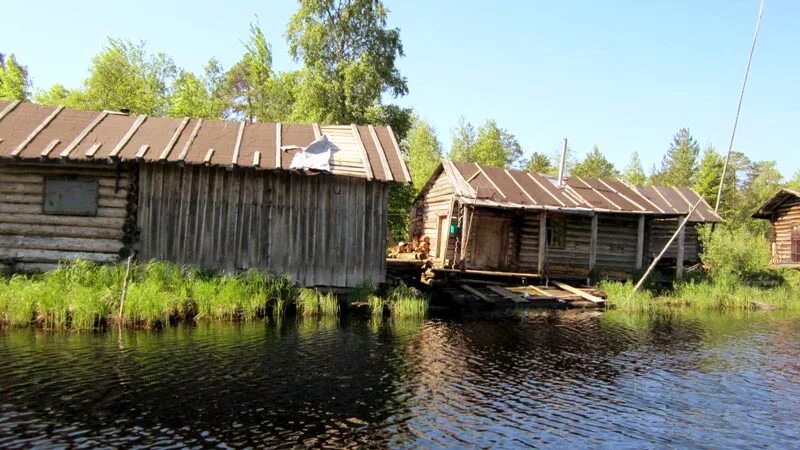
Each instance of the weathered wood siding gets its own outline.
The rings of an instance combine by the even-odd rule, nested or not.
[[[772,241],[772,264],[798,264],[800,261],[793,261],[792,254],[792,233],[795,228],[800,228],[800,199],[794,199],[785,201],[774,213],[771,221],[772,225],[771,239]]]
[[[443,171],[435,180],[425,188],[415,205],[411,219],[410,230],[412,236],[421,239],[429,236],[431,245],[431,252],[437,265],[441,265],[447,258],[453,262],[456,236],[448,234],[448,240],[447,251],[445,255],[438,255],[439,243],[438,225],[440,217],[451,217],[451,223],[456,223],[458,214],[453,201],[453,188]]]
[[[128,254],[130,245],[135,238],[136,170],[125,166],[78,164],[43,164],[6,161],[0,163],[0,269],[19,271],[37,271],[54,269],[60,261],[80,258],[98,262],[113,262]],[[98,181],[97,216],[80,216],[45,214],[43,210],[45,181],[47,177],[90,179]]]
[[[650,221],[646,249],[645,261],[652,261],[662,250],[666,244],[676,231],[680,221],[676,219],[657,219]],[[701,248],[697,226],[690,223],[685,227],[685,239],[684,264],[694,264],[700,261]],[[678,239],[676,239],[669,248],[663,258],[676,261],[678,250]]]
[[[234,170],[191,166],[181,167],[146,164],[140,170],[140,194],[139,225],[141,229],[140,259],[160,259],[212,269],[236,270],[254,268],[288,276],[303,286],[324,286],[353,287],[365,281],[375,283],[384,282],[388,185],[381,182],[369,182],[364,179],[323,175],[310,176],[285,172]]]
[[[531,273],[537,273],[538,267],[539,231],[539,220],[540,214],[536,213],[526,213],[516,216],[512,221],[512,232],[510,246],[514,255],[513,259],[514,263],[511,269],[516,272]]]
[[[580,275],[583,276],[588,274],[589,270],[590,240],[591,242],[591,217],[571,215],[566,215],[566,231],[565,248],[561,249],[552,248],[548,248],[546,252],[545,267],[548,274]]]
[[[638,231],[638,216],[628,215],[598,215],[596,267],[599,272],[614,275],[630,274],[635,270],[636,262]]]

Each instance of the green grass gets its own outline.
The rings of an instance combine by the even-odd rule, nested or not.
[[[325,294],[315,289],[301,289],[296,301],[298,313],[305,317],[313,317],[317,316],[330,317],[334,317],[338,316],[340,309],[338,300],[333,294],[329,293]]]
[[[797,273],[786,272],[777,286],[765,288],[747,284],[733,274],[727,274],[676,283],[671,290],[655,293],[647,289],[633,293],[633,283],[601,282],[600,287],[608,297],[607,303],[610,307],[620,310],[641,312],[682,309],[715,310],[740,310],[763,309],[800,310],[800,277]]]
[[[429,305],[429,300],[418,290],[403,284],[400,284],[388,293],[387,302],[392,316],[398,318],[423,318],[427,316]]]
[[[150,328],[163,327],[177,320],[210,320],[249,321],[266,317],[271,313],[277,317],[284,314],[297,295],[297,288],[286,278],[252,270],[234,275],[205,274],[195,269],[162,262],[133,263],[121,317],[119,317],[121,292],[126,270],[124,265],[98,265],[85,261],[76,261],[61,265],[57,270],[43,274],[28,275],[0,276],[0,325],[13,326],[36,326],[46,329],[62,329],[85,330],[100,328],[111,321],[126,326]],[[331,308],[330,301],[324,300],[324,310],[327,314]]]

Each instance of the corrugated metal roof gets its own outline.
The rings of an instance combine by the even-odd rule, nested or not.
[[[754,218],[767,219],[771,219],[774,212],[785,202],[792,199],[800,198],[800,192],[794,190],[783,188],[763,204],[752,216]]]
[[[563,186],[559,186],[555,178],[547,175],[523,171],[483,166],[473,163],[444,160],[440,169],[446,173],[454,187],[454,191],[462,202],[484,206],[509,208],[558,210],[577,213],[600,212],[627,214],[641,214],[674,217],[686,215],[699,199],[701,203],[689,219],[693,222],[720,222],[721,218],[713,210],[707,202],[691,189],[659,186],[633,187],[618,179],[588,179],[580,177],[567,177]]]
[[[390,127],[378,126],[254,123],[184,118],[178,119],[130,115],[105,111],[99,112],[76,110],[16,101],[0,101],[0,159],[59,159],[72,161],[109,160],[159,162],[288,170],[293,154],[309,144],[319,135],[325,134],[335,147],[332,158],[331,174],[387,181],[410,182],[410,177],[395,137]]]

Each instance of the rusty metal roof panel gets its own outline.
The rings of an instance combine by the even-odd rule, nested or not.
[[[310,124],[249,123],[183,118],[165,118],[130,115],[107,111],[85,111],[13,101],[0,101],[0,158],[91,160],[143,160],[141,161],[249,167],[268,169],[288,169],[292,156],[300,149],[281,149],[285,145],[303,148],[315,140],[319,126]],[[350,130],[352,142],[348,141],[353,154],[364,155],[353,160],[362,167],[345,172],[345,176],[373,176],[376,180],[410,182],[410,177],[391,128],[384,126],[372,127],[348,125],[324,128]]]
[[[482,166],[472,163],[444,160],[443,167],[451,174],[457,194],[464,201],[477,205],[504,208],[514,208],[570,211],[576,213],[598,212],[626,214],[642,214],[673,217],[686,214],[700,197],[697,193],[687,188],[645,187],[639,188],[630,186],[619,180],[599,179],[588,179],[577,177],[566,178],[564,186],[559,186],[551,176],[523,171]],[[696,222],[713,222],[721,220],[704,200],[689,220]]]

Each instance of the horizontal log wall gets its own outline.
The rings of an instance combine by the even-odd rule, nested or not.
[[[437,254],[439,248],[438,231],[439,217],[447,216],[453,203],[453,189],[446,175],[442,172],[433,182],[427,186],[415,205],[411,223],[411,236],[420,239],[426,237],[430,238],[431,251],[437,266],[441,266],[446,259],[453,261],[455,246],[455,236],[448,234],[448,243],[446,255]],[[455,207],[450,215],[452,223],[456,223],[457,212]]]
[[[795,264],[800,263],[800,261],[793,261],[792,256],[792,233],[793,229],[800,227],[800,199],[794,199],[783,203],[776,211],[773,216],[772,223],[773,230],[772,233],[773,240],[772,247],[772,264]]]
[[[628,274],[635,270],[636,262],[638,231],[638,217],[630,215],[599,215],[598,220],[596,267],[599,272],[615,274],[617,273]]]
[[[645,260],[649,261],[659,254],[669,240],[674,234],[679,224],[678,219],[656,219],[649,222],[648,238],[646,241],[646,251]],[[700,261],[701,247],[697,225],[691,223],[686,225],[685,236],[684,264],[694,264]],[[670,260],[676,260],[678,251],[678,241],[677,237],[662,258]]]
[[[516,255],[516,263],[513,271],[528,273],[536,273],[538,269],[539,229],[539,213],[526,213],[519,216],[520,224],[518,238],[514,239],[513,245]]]
[[[2,161],[0,165],[0,269],[16,271],[37,271],[54,269],[60,261],[80,258],[98,262],[115,262],[130,252],[130,246],[135,238],[135,196],[136,170],[127,166],[74,164],[44,164]],[[46,177],[72,177],[98,180],[98,207],[96,216],[77,216],[45,214],[43,210],[44,194],[44,181]]]
[[[583,216],[566,216],[566,244],[564,249],[558,249],[548,248],[546,254],[546,270],[548,274],[578,275],[583,276],[587,275],[589,271],[589,263],[591,232],[591,218]]]
[[[141,167],[139,225],[141,229],[141,259],[160,259],[212,269],[234,270],[255,268],[287,276],[304,286],[354,287],[366,280],[375,284],[384,281],[387,208],[387,184],[355,178],[323,175],[312,176],[283,172],[232,170],[221,168],[160,166],[148,164]]]

